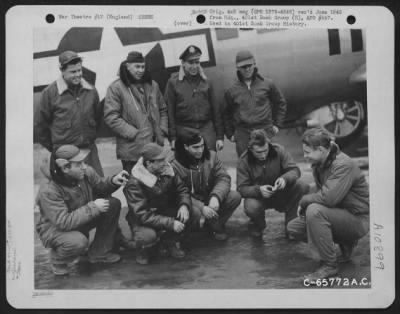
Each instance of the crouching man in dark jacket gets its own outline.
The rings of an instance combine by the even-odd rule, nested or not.
[[[162,147],[155,143],[148,143],[144,147],[140,158],[132,170],[132,174],[124,190],[129,209],[127,217],[128,223],[132,230],[137,249],[136,262],[140,264],[149,264],[150,249],[155,246],[161,236],[166,247],[171,256],[177,258],[184,258],[185,252],[180,248],[180,243],[189,220],[189,215],[191,204],[189,192],[188,188],[184,186],[178,175],[174,175],[171,165],[166,162],[168,151]]]
[[[230,190],[231,186],[231,178],[225,170],[216,153],[208,150],[204,139],[198,131],[189,131],[184,134],[178,136],[175,147],[175,158],[172,163],[176,173],[180,176],[187,187],[190,187],[191,193],[193,222],[198,225],[202,216],[205,218],[205,225],[212,236],[217,240],[226,240],[228,236],[225,231],[225,224],[234,211],[240,203],[241,197],[238,192]]]
[[[285,213],[285,225],[297,216],[298,203],[302,196],[309,191],[309,186],[304,182],[299,179],[300,175],[300,171],[290,154],[281,146],[270,141],[265,130],[253,130],[250,135],[249,147],[245,153],[243,153],[238,163],[237,172],[237,182],[238,190],[244,199],[244,210],[246,214],[250,218],[249,229],[250,235],[254,237],[261,237],[263,231],[266,226],[265,217],[265,209],[274,208],[278,211]]]
[[[311,284],[317,280],[334,276],[339,272],[338,263],[349,261],[353,249],[357,243],[369,230],[369,188],[365,177],[356,163],[348,156],[340,151],[335,143],[331,141],[329,133],[319,128],[313,128],[305,132],[302,138],[304,157],[311,163],[317,190],[303,196],[299,204],[299,217],[291,221],[288,226],[288,231],[291,236],[301,240],[307,240],[319,253],[321,260],[320,267],[313,273],[304,277]],[[336,257],[335,243],[338,243],[343,256]]]
[[[86,149],[81,149],[72,145],[62,145],[50,156],[50,181],[42,186],[38,195],[38,204],[40,208],[41,217],[37,225],[37,231],[45,247],[51,248],[50,257],[54,274],[59,275],[65,275],[69,273],[72,267],[78,260],[80,255],[87,253],[89,262],[94,263],[100,262],[107,263],[113,263],[120,260],[120,255],[111,252],[114,245],[116,232],[118,225],[121,204],[119,200],[112,197],[107,199],[103,198],[93,199],[93,194],[106,197],[128,181],[124,176],[128,174],[124,171],[112,177],[102,178],[89,166],[83,162],[90,152]],[[96,228],[95,238],[89,247],[89,230]]]

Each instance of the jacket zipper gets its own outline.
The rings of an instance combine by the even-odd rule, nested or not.
[[[130,87],[128,87],[128,89],[129,91],[134,104],[137,111],[139,111],[138,104],[137,106],[136,100],[135,100]]]
[[[200,169],[199,165],[196,165],[196,171],[198,172],[199,176],[199,186],[201,190],[202,184],[202,178]],[[194,186],[193,179],[192,169],[190,169],[191,183],[191,193],[194,194],[195,192]]]

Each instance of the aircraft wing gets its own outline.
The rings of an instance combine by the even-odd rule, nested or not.
[[[362,65],[350,75],[349,80],[350,83],[355,83],[366,82],[366,64],[364,64]]]

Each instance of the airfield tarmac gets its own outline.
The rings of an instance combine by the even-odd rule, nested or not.
[[[193,244],[185,258],[181,260],[176,260],[169,257],[155,257],[151,264],[145,267],[135,263],[135,251],[121,251],[122,260],[118,263],[110,265],[91,265],[84,261],[77,265],[69,276],[53,276],[49,262],[48,250],[43,247],[36,233],[34,237],[35,257],[35,289],[210,289],[281,289],[304,288],[302,276],[315,270],[319,263],[318,257],[305,243],[286,240],[284,229],[284,215],[271,209],[266,211],[267,231],[262,240],[253,240],[247,233],[247,219],[241,204],[226,225],[230,238],[225,242],[213,241],[202,233],[195,234]],[[355,288],[343,284],[345,279],[370,282],[370,244],[369,234],[360,240],[354,251],[351,262],[342,265],[338,276],[343,282],[330,287]],[[282,131],[274,140],[286,146],[298,163],[302,173],[302,179],[309,183],[313,182],[309,164],[304,163],[298,131],[292,129]],[[121,170],[121,165],[115,156],[115,141],[111,138],[98,140],[98,147],[105,175],[111,175]],[[367,137],[365,132],[356,142],[344,150],[356,158],[368,179],[368,162],[366,146]],[[233,187],[236,188],[236,174],[235,170],[236,156],[234,145],[226,140],[224,150],[219,153],[233,180]],[[35,144],[34,157],[34,171],[35,193],[38,189],[39,184],[45,180],[38,169],[43,152]],[[113,195],[121,199],[123,206],[120,223],[123,233],[130,237],[130,231],[125,220],[126,204],[121,189]],[[38,213],[35,209],[35,223],[38,218]],[[368,288],[367,284],[358,288]]]

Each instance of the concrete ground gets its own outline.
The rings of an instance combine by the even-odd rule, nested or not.
[[[91,265],[84,261],[77,265],[71,275],[59,277],[52,274],[47,251],[43,246],[35,233],[35,289],[156,289],[160,288],[199,289],[207,288],[220,289],[256,289],[303,288],[302,276],[311,272],[318,266],[319,261],[317,256],[305,243],[289,241],[285,238],[284,227],[284,215],[271,209],[266,211],[267,231],[262,240],[255,240],[249,237],[247,231],[247,220],[241,204],[228,222],[227,227],[230,237],[225,243],[213,241],[202,233],[195,234],[193,243],[185,259],[175,260],[169,257],[155,256],[150,265],[142,266],[135,264],[135,251],[121,251],[122,261],[112,265]],[[342,265],[338,278],[369,282],[371,277],[370,270],[370,251],[369,234],[359,241],[350,263]],[[302,173],[302,179],[309,183],[313,181],[309,165],[304,163],[298,133],[294,130],[283,130],[276,141],[286,146],[300,166]],[[122,170],[120,163],[115,156],[115,142],[111,139],[100,139],[98,145],[102,163],[106,176]],[[236,158],[233,145],[226,141],[224,150],[219,154],[233,179],[233,187],[236,186],[236,174],[235,170]],[[360,157],[366,150],[363,146],[367,141],[366,134],[346,151],[356,157],[368,179],[368,157]],[[35,192],[45,179],[38,169],[43,152],[35,145],[34,155],[35,167]],[[126,202],[120,190],[113,195],[121,199],[123,206],[120,222],[123,233],[130,237],[130,231],[125,220]],[[39,215],[35,209],[35,223]]]

